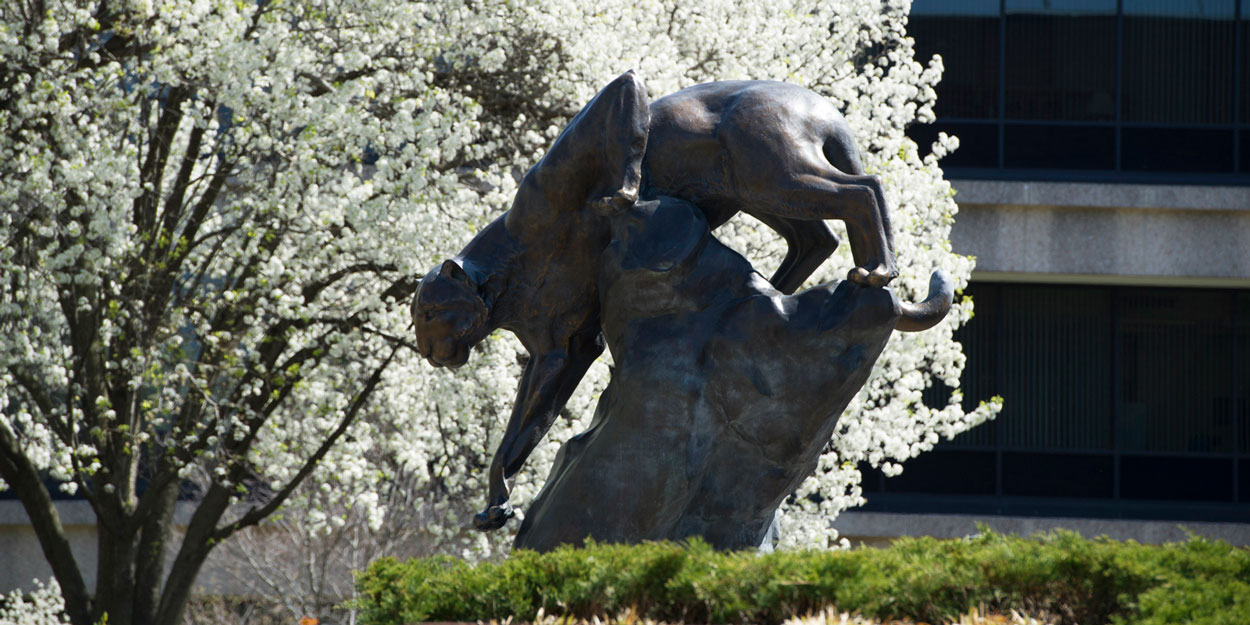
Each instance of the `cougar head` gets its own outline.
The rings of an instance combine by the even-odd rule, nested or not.
[[[459,367],[467,362],[471,348],[488,334],[489,309],[478,292],[478,286],[461,266],[454,260],[447,260],[427,274],[421,281],[414,298],[413,315],[418,351],[434,366]]]

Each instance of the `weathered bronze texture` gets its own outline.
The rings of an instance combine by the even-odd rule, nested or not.
[[[515,473],[542,438],[593,360],[601,353],[599,280],[600,256],[610,240],[610,217],[631,209],[638,197],[674,196],[691,202],[713,228],[740,211],[751,213],[787,239],[789,252],[771,281],[783,292],[793,292],[832,252],[838,243],[822,219],[845,220],[855,263],[847,276],[854,284],[881,288],[896,275],[890,240],[890,224],[880,180],[864,174],[849,128],[831,104],[809,90],[778,82],[742,81],[696,85],[649,104],[644,85],[629,71],[604,88],[575,117],[546,154],[523,178],[511,209],[477,235],[454,259],[446,261],[423,278],[413,308],[419,350],[435,366],[458,366],[467,361],[471,347],[496,328],[512,330],[530,353],[508,425],[490,467],[488,508],[473,521],[481,529],[499,528],[511,514],[506,479]]]
[[[929,297],[918,306],[898,301],[891,289],[837,281],[785,296],[757,274],[747,260],[712,237],[700,211],[685,201],[665,197],[642,202],[613,220],[613,239],[601,260],[602,327],[616,367],[589,429],[563,445],[542,491],[527,513],[514,546],[542,551],[591,538],[609,542],[678,539],[699,535],[715,547],[730,549],[759,546],[781,501],[812,472],[844,409],[864,383],[895,326],[918,330],[933,326],[949,311],[953,292],[949,278],[939,271],[932,277]]]

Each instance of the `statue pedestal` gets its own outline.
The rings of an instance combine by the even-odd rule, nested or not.
[[[743,257],[714,239],[700,210],[681,200],[663,198],[639,203],[612,221],[613,241],[602,257],[600,280],[602,327],[616,363],[611,382],[599,402],[592,426],[563,445],[544,488],[528,511],[514,546],[545,551],[564,543],[578,544],[589,538],[608,543],[700,537],[719,549],[757,547],[765,537],[779,504],[812,472],[843,411],[865,381],[900,317],[900,305],[891,290],[836,280],[788,297],[777,292]]]

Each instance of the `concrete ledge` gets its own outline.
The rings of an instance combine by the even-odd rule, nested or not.
[[[1086,276],[1130,276],[1148,281],[1151,277],[1198,287],[1194,281],[1236,281],[1250,278],[1250,192],[1246,192],[1247,210],[1183,210],[1127,206],[1094,208],[1040,204],[1024,206],[1017,204],[996,205],[963,203],[952,230],[950,243],[956,252],[976,256],[978,271],[1008,274],[1040,274]]]
[[[1104,519],[988,516],[937,514],[913,514],[848,511],[842,513],[834,523],[841,535],[856,544],[881,544],[903,536],[930,536],[938,538],[958,538],[977,534],[977,523],[982,523],[997,532],[1025,536],[1060,528],[1074,531],[1087,538],[1103,536],[1117,540],[1134,540],[1141,543],[1157,544],[1184,540],[1190,533],[1213,539],[1223,540],[1237,546],[1250,546],[1250,523],[1225,523]]]
[[[0,595],[18,589],[33,590],[33,580],[49,580],[52,575],[33,527],[20,501],[13,499],[0,500]],[[96,585],[98,539],[95,515],[89,503],[83,500],[58,500],[54,502],[68,541],[86,583],[90,588]],[[251,587],[225,573],[219,551],[212,555],[196,579],[196,591],[214,594],[247,594]],[[187,525],[194,511],[195,502],[179,502],[175,512],[176,530]],[[176,536],[171,547],[176,549],[179,540]],[[173,553],[172,549],[167,555],[172,562]]]
[[[950,182],[957,192],[955,199],[958,204],[1006,206],[1036,206],[1120,209],[1124,208],[1147,209],[1217,211],[1250,211],[1250,187],[1226,186],[1111,184],[1097,183],[962,180]]]
[[[94,528],[97,520],[89,502],[79,499],[70,500],[55,500],[54,504],[63,526],[89,526]],[[13,499],[1,499],[0,504],[0,528],[7,526],[30,526],[31,522],[24,508],[19,500]],[[195,508],[195,502],[177,502],[175,510],[175,525],[185,526],[190,520]]]
[[[56,500],[55,507],[63,526],[95,525],[96,519],[89,503],[81,500]],[[7,526],[30,526],[31,522],[24,508],[19,500],[12,499],[0,500],[0,527]]]
[[[1016,272],[1002,272],[974,270],[971,275],[972,282],[990,282],[1083,285],[1157,287],[1210,288],[1250,288],[1250,276],[1225,278],[1219,277],[1164,276],[1152,275],[1102,274],[1059,274]]]

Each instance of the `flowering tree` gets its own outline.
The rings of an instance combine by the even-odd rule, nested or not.
[[[484,496],[484,470],[508,412],[524,352],[509,335],[492,335],[464,370],[429,369],[409,346],[407,301],[426,266],[451,254],[507,205],[518,177],[596,89],[627,68],[644,75],[654,98],[698,81],[769,77],[810,86],[840,106],[855,129],[868,171],[883,177],[893,208],[901,297],[923,293],[931,268],[942,267],[964,286],[972,260],[951,253],[947,240],[955,206],[933,155],[922,160],[902,129],[929,120],[941,64],[920,65],[904,32],[907,2],[781,0],[769,3],[657,0],[622,3],[357,0],[15,0],[0,6],[0,344],[0,477],[29,513],[74,625],[177,622],[202,564],[216,545],[297,500],[308,479],[374,524],[382,522],[388,473],[370,459],[383,458],[418,483],[429,536],[446,551],[482,556],[502,547],[509,537],[466,532],[468,513]],[[919,402],[932,374],[956,387],[964,359],[950,331],[972,314],[966,301],[939,330],[893,338],[866,389],[852,405],[816,474],[786,508],[783,538],[803,544],[834,539],[828,523],[838,511],[861,501],[855,464],[863,460],[895,470],[898,463],[994,414],[996,403],[965,415],[957,393],[940,409]],[[560,441],[584,427],[609,373],[597,364],[518,480],[512,497],[522,506],[535,495]],[[98,566],[93,589],[70,551],[49,492],[48,479],[89,502],[98,517]],[[762,266],[777,264],[784,247],[769,230],[742,219],[717,233]],[[184,532],[174,533],[173,509],[180,499],[195,506]],[[815,279],[843,275],[851,262],[844,248]],[[343,523],[310,505],[302,512],[313,525]],[[955,146],[944,138],[935,155]]]

